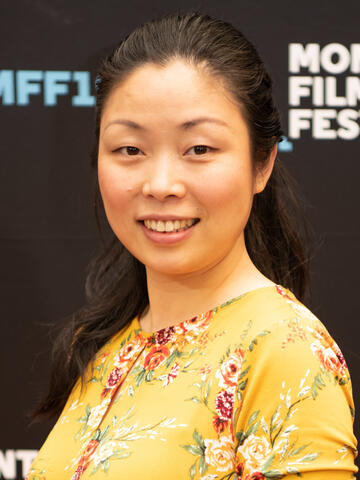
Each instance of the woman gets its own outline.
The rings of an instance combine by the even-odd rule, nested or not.
[[[87,282],[88,303],[67,325],[56,342],[50,390],[34,415],[60,415],[27,476],[31,480],[106,478],[247,479],[281,478],[336,479],[354,478],[356,443],[352,428],[354,411],[349,374],[342,353],[321,322],[300,302],[304,297],[307,276],[304,249],[293,222],[294,206],[288,178],[276,157],[282,134],[277,111],[273,104],[270,79],[254,47],[230,24],[195,13],[184,15],[170,15],[137,27],[103,63],[97,78],[96,141],[93,160],[102,201],[112,232],[109,247],[93,263]]]

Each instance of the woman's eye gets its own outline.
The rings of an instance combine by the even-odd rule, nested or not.
[[[189,151],[193,149],[194,149],[195,155],[199,155],[208,153],[208,151],[214,150],[213,148],[205,145],[197,145],[190,148]]]
[[[124,146],[113,150],[113,153],[118,153],[116,152],[122,153],[127,156],[133,156],[137,155],[140,150],[139,148],[131,146]]]
[[[142,151],[138,148],[133,146],[123,146],[113,150],[113,153],[118,153],[122,154],[126,156],[137,156]],[[191,150],[193,150],[194,154],[197,156],[209,153],[209,151],[215,150],[214,148],[204,145],[196,145],[192,147],[187,151],[191,154]]]

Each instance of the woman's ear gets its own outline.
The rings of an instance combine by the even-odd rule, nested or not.
[[[254,190],[254,194],[262,192],[264,190],[272,172],[277,154],[277,142],[273,148],[266,162],[258,172],[255,181]]]

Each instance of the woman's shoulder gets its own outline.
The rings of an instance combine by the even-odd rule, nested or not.
[[[264,319],[264,322],[275,329],[279,328],[283,325],[296,325],[300,328],[310,329],[312,328],[321,329],[325,329],[325,327],[321,320],[304,304],[299,300],[291,290],[280,285],[275,285],[274,289],[268,292],[269,294],[266,300],[265,298],[263,308],[265,308],[267,313],[267,319]],[[256,314],[256,308],[254,313]]]
[[[331,373],[342,383],[348,383],[349,375],[344,357],[338,345],[320,319],[307,307],[288,289],[280,285],[275,285],[274,288],[268,287],[251,292],[243,297],[243,301],[233,303],[232,308],[228,308],[228,317],[227,322],[229,335],[239,340],[245,355],[258,365],[263,364],[268,369],[270,363],[282,370],[291,365],[293,369],[309,364],[320,367],[326,372]]]
[[[275,345],[282,350],[293,345],[299,346],[307,344],[313,350],[331,348],[340,359],[342,356],[339,348],[322,321],[289,290],[281,285],[275,285],[271,287],[266,287],[254,290],[245,294],[237,301],[224,305],[222,314],[231,336],[243,339],[244,344],[249,343],[258,337],[268,337],[265,343]]]
[[[275,285],[255,289],[245,293],[241,296],[227,302],[220,306],[216,312],[227,318],[229,324],[233,324],[235,328],[244,327],[246,326],[252,330],[274,327],[286,324],[289,321],[294,321],[298,324],[322,327],[324,327],[318,317],[295,296],[293,292],[281,285],[275,284]]]

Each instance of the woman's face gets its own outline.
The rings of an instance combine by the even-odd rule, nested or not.
[[[121,84],[115,87],[106,101],[101,119],[98,162],[98,180],[107,218],[115,234],[127,249],[150,270],[169,275],[189,275],[207,271],[230,256],[234,262],[244,253],[244,229],[251,210],[253,195],[264,188],[267,178],[254,176],[251,162],[249,132],[244,119],[238,108],[216,78],[180,60],[174,60],[165,67],[149,64],[139,67]]]

